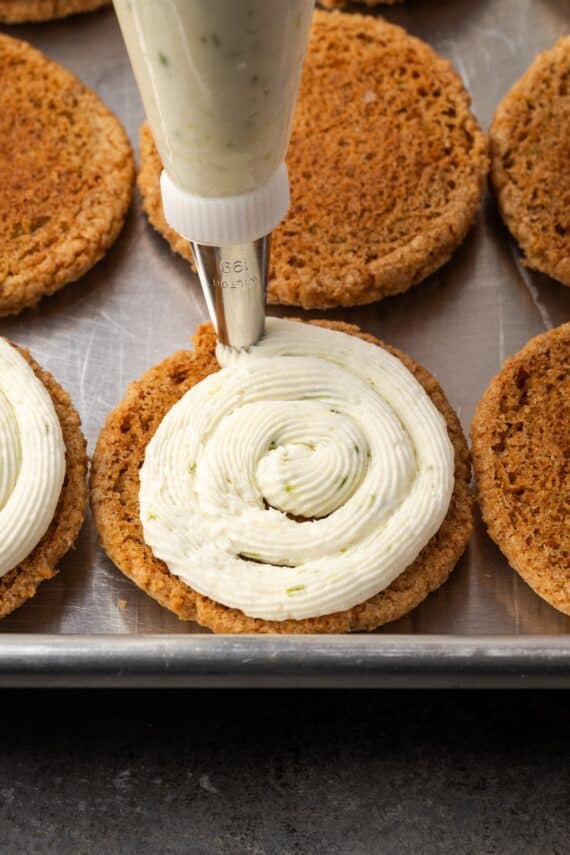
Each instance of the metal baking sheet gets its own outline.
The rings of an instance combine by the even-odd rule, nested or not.
[[[469,549],[448,583],[410,615],[369,636],[313,638],[217,638],[196,625],[180,622],[125,579],[98,547],[93,526],[89,518],[74,550],[64,561],[58,579],[42,586],[36,598],[0,624],[0,684],[338,685],[418,685],[570,683],[570,620],[541,601],[510,568],[478,522]],[[129,382],[176,349],[187,346],[196,324],[208,317],[199,286],[187,267],[148,226],[137,197],[122,234],[108,255],[87,276],[15,319],[0,319],[0,333],[26,345],[71,394],[80,412],[91,452],[106,415],[120,401]],[[528,272],[519,263],[517,251],[499,219],[492,198],[487,198],[478,222],[450,264],[410,293],[367,307],[329,313],[330,317],[347,319],[410,353],[439,377],[467,432],[476,402],[506,356],[520,348],[530,337],[569,318],[570,291],[544,276]],[[384,8],[385,17],[424,39],[455,63],[472,95],[474,110],[486,129],[499,100],[535,57],[570,28],[570,0],[409,0],[403,6]],[[11,35],[27,40],[81,77],[121,118],[136,148],[143,111],[112,8],[60,22],[4,28]]]

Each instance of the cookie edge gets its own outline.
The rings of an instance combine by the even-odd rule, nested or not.
[[[570,339],[570,321],[532,338],[516,353],[507,359],[490,382],[477,405],[473,416],[471,428],[473,468],[475,477],[477,499],[488,535],[497,546],[511,567],[538,596],[558,611],[570,616],[570,599],[560,602],[548,594],[544,589],[539,575],[535,572],[531,563],[519,560],[519,552],[514,552],[512,546],[504,535],[497,516],[497,494],[502,495],[494,476],[496,470],[495,457],[487,437],[489,427],[495,424],[505,375],[526,361],[529,356],[542,351],[544,342],[558,337]]]
[[[512,106],[519,96],[529,94],[537,78],[541,77],[544,66],[561,46],[564,41],[570,52],[570,35],[561,37],[549,50],[540,52],[522,75],[502,98],[497,107],[489,131],[490,155],[491,160],[490,173],[490,180],[503,222],[519,247],[523,264],[528,268],[551,277],[566,287],[570,287],[570,255],[551,263],[549,250],[544,258],[536,256],[530,245],[530,237],[527,237],[524,222],[526,215],[526,209],[521,210],[515,185],[510,180],[504,165],[505,143],[511,140],[509,128]]]
[[[195,620],[216,632],[235,633],[324,633],[369,630],[402,617],[422,602],[427,595],[446,581],[466,547],[471,535],[473,518],[473,501],[470,488],[471,474],[470,455],[462,428],[438,381],[425,369],[406,355],[351,325],[339,322],[320,321],[311,323],[358,336],[364,340],[383,347],[400,359],[424,387],[445,419],[455,453],[455,485],[449,511],[441,527],[413,563],[388,588],[354,608],[326,616],[296,621],[266,621],[249,617],[237,610],[223,606],[196,592],[168,572],[166,566],[154,557],[142,539],[136,544],[151,555],[150,567],[137,555],[133,556],[131,543],[124,554],[114,543],[114,537],[120,526],[112,501],[104,486],[105,477],[113,458],[113,439],[120,421],[127,414],[146,384],[160,380],[161,373],[178,359],[188,360],[203,372],[192,384],[199,382],[212,371],[214,335],[210,325],[202,325],[197,331],[195,352],[181,351],[146,372],[130,385],[121,404],[110,414],[98,440],[93,459],[90,490],[92,513],[103,548],[119,569],[145,592],[183,620]],[[431,559],[432,573],[426,573],[423,564]],[[165,587],[165,572],[171,580]],[[156,576],[152,578],[153,564]]]
[[[53,403],[62,429],[66,453],[66,472],[63,486],[53,519],[47,531],[28,557],[16,567],[0,578],[0,620],[12,613],[35,595],[41,583],[56,576],[59,571],[58,564],[74,544],[84,523],[87,509],[87,476],[88,460],[86,451],[87,443],[82,431],[80,418],[68,394],[49,372],[40,367],[28,350],[8,340],[27,362],[47,390]]]

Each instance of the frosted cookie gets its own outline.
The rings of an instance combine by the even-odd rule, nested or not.
[[[546,273],[566,285],[570,285],[570,35],[558,40],[554,48],[539,55],[531,66],[500,103],[490,130],[492,163],[491,168],[492,181],[503,219],[520,246],[525,264],[530,268]]]
[[[16,23],[42,21],[65,17],[77,13],[92,11],[111,4],[112,0],[0,0],[0,22],[9,23]]]
[[[570,323],[533,338],[518,354],[506,362],[485,393],[476,410],[472,427],[474,465],[482,514],[490,535],[515,570],[541,597],[565,614],[570,612]]]
[[[120,123],[93,92],[67,71],[24,42],[0,35],[0,167],[0,316],[17,313],[86,273],[105,254],[120,232],[131,200],[134,175],[134,162],[130,144]]]
[[[444,264],[463,240],[479,209],[488,168],[487,142],[470,110],[470,99],[453,67],[424,43],[381,19],[354,14],[316,12],[302,81],[287,161],[291,177],[292,205],[285,222],[274,232],[269,301],[318,309],[367,303],[407,290]],[[163,216],[159,185],[162,164],[147,126],[141,133],[141,168],[138,181],[146,211],[153,226],[167,238],[173,249],[191,261],[190,246],[169,228]]]
[[[472,527],[469,454],[458,420],[434,377],[407,357],[347,324],[303,324],[270,318],[266,337],[252,351],[237,358],[218,348],[222,371],[216,359],[216,338],[209,324],[198,328],[194,352],[180,351],[130,385],[124,401],[110,414],[98,440],[92,468],[91,505],[103,546],[116,565],[142,589],[183,619],[194,620],[219,632],[301,633],[370,630],[409,611],[446,580],[466,546]]]
[[[49,373],[40,368],[27,351],[0,337],[0,618],[4,617],[34,595],[41,582],[56,576],[58,562],[72,546],[84,521],[87,495],[86,478],[87,467],[86,448],[79,417],[66,393]]]

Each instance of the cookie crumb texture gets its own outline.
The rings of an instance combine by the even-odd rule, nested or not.
[[[0,0],[0,22],[9,23],[34,22],[62,18],[73,14],[92,11],[111,4],[112,0]]]
[[[316,11],[287,160],[291,181],[292,203],[287,218],[273,234],[269,302],[320,309],[369,303],[406,290],[442,266],[463,240],[480,207],[488,168],[487,141],[470,110],[470,99],[454,68],[424,43],[397,27],[371,16]],[[148,129],[142,130],[140,187],[149,219],[181,255],[191,260],[190,248],[165,223],[159,189],[161,162]]]
[[[80,419],[68,395],[50,374],[42,369],[25,349],[17,347],[49,392],[61,425],[66,452],[66,475],[54,517],[46,533],[29,556],[22,563],[0,578],[0,618],[5,617],[35,595],[38,587],[43,581],[53,578],[58,572],[58,563],[74,544],[85,518],[87,499],[87,465],[86,442],[81,429]]]
[[[216,337],[210,324],[200,326],[194,339],[195,352],[180,351],[147,372],[130,386],[123,401],[109,416],[99,438],[93,459],[91,481],[91,506],[103,547],[116,565],[144,591],[183,620],[194,620],[220,633],[333,633],[372,629],[402,616],[423,601],[427,595],[445,582],[465,548],[472,529],[471,470],[470,457],[460,424],[437,381],[423,368],[406,356],[348,324],[320,322],[325,326],[355,335],[383,347],[400,358],[423,386],[445,418],[455,451],[455,485],[449,511],[442,525],[411,566],[386,589],[362,604],[343,612],[306,620],[265,621],[248,617],[239,610],[231,609],[197,593],[170,572],[165,564],[155,557],[144,541],[138,503],[139,473],[148,443],[165,415],[187,390],[218,369],[215,353]]]
[[[134,177],[134,162],[130,144],[120,123],[93,92],[67,71],[24,42],[0,34],[0,244],[0,316],[17,313],[87,272],[106,252],[120,232],[131,200]]]
[[[570,616],[570,323],[530,340],[522,351],[506,362],[485,393],[475,413],[472,429],[474,465],[482,514],[490,535],[519,574],[536,592],[554,607]]]
[[[525,264],[530,268],[546,273],[570,287],[570,35],[561,39],[553,49],[539,55],[529,69],[504,98],[497,110],[491,129],[492,180],[503,219],[520,246]]]

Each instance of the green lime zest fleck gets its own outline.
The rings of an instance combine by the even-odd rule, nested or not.
[[[284,488],[285,490],[285,492],[290,493],[294,491],[294,486],[290,484],[286,484]]]
[[[269,443],[268,450],[275,450],[277,447],[276,439],[275,441],[274,439]]]
[[[195,474],[197,465],[196,462],[195,462],[190,465],[188,470],[190,475],[194,475]]]
[[[214,47],[219,48],[221,44],[221,40],[217,33],[213,33],[211,34],[204,34],[200,36],[200,40],[202,44],[206,45],[210,42]]]
[[[297,585],[286,589],[286,593],[288,596],[292,596],[297,593],[304,591],[306,586],[304,585]]]
[[[345,476],[340,482],[339,486],[339,490],[343,488],[346,483],[348,479],[348,476]]]
[[[158,519],[158,515],[155,513],[149,513],[148,518],[149,521],[156,520]]]
[[[159,61],[161,65],[165,67],[169,65],[169,60],[167,56],[163,53],[159,51],[158,54]]]

